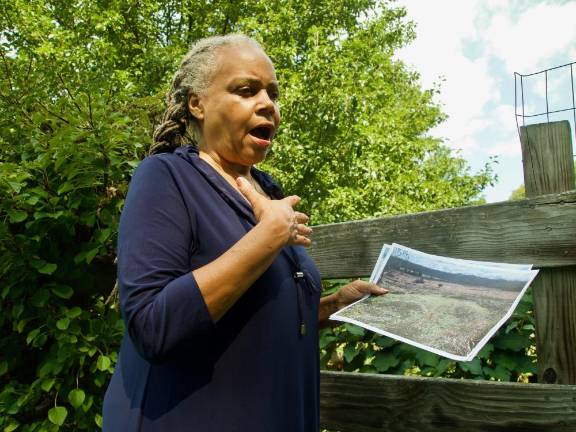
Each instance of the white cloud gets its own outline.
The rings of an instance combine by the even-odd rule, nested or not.
[[[503,61],[508,73],[518,72],[524,74],[536,72],[540,69],[557,65],[548,65],[548,61],[559,54],[567,53],[570,49],[574,50],[574,41],[576,37],[576,26],[573,21],[576,14],[576,2],[570,2],[562,4],[541,3],[526,10],[518,16],[513,16],[510,9],[497,8],[489,26],[482,36],[491,55]],[[567,57],[565,63],[571,62]]]
[[[530,3],[518,0],[473,0],[461,1],[437,0],[433,2],[418,0],[400,0],[396,3],[406,7],[409,19],[415,21],[417,38],[410,46],[398,51],[397,56],[420,73],[423,87],[430,88],[436,83],[441,82],[438,100],[449,119],[430,132],[435,136],[443,138],[452,149],[461,149],[461,155],[467,159],[472,167],[480,168],[492,155],[497,155],[504,163],[494,167],[500,177],[499,185],[487,191],[488,201],[509,196],[507,188],[516,187],[522,176],[521,151],[514,112],[514,93],[513,72],[530,73],[576,60],[576,26],[573,21],[576,14],[576,2],[556,4],[549,0],[536,0]],[[525,78],[525,114],[541,112],[546,109],[543,80]],[[550,104],[561,104],[568,94],[565,82],[551,74],[548,86]],[[527,124],[537,121],[527,118]]]
[[[470,136],[485,127],[482,115],[485,106],[488,102],[498,100],[500,96],[497,90],[495,80],[490,76],[487,59],[483,58],[472,60],[466,57],[463,52],[466,40],[474,40],[477,36],[473,23],[480,1],[454,2],[441,1],[425,2],[413,0],[404,0],[399,3],[406,6],[409,18],[417,23],[417,39],[409,46],[399,51],[396,55],[421,73],[421,81],[424,87],[430,88],[441,80],[441,93],[438,100],[449,119],[432,131],[434,135],[447,138],[447,144],[453,148],[463,149],[463,155],[475,150],[474,141]]]

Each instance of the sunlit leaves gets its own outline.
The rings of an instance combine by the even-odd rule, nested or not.
[[[62,426],[68,414],[68,412],[66,408],[61,406],[57,406],[52,408],[48,411],[48,419],[54,424],[60,426]]]
[[[68,394],[68,398],[70,402],[70,403],[74,408],[78,408],[82,405],[84,401],[86,396],[84,391],[81,389],[74,389]]]
[[[97,360],[97,368],[101,371],[105,371],[110,367],[111,363],[110,358],[106,356],[102,355],[100,355]]]

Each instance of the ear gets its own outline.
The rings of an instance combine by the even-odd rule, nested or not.
[[[202,102],[199,96],[195,94],[190,94],[188,98],[188,108],[191,114],[198,120],[202,120],[204,117],[204,110]]]

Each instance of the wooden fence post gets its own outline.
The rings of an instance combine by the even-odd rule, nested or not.
[[[532,284],[536,325],[536,332],[538,363],[538,377],[540,383],[576,384],[576,267],[565,267],[554,269],[541,269],[539,275]],[[531,125],[520,128],[526,198],[545,194],[568,191],[575,188],[574,164],[571,139],[570,125],[567,121]]]

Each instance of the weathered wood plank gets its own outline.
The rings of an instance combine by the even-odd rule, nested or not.
[[[576,267],[569,267],[560,269],[543,269],[532,284],[535,307],[537,351],[538,359],[539,381],[546,383],[567,384],[576,384]]]
[[[384,242],[395,242],[430,253],[460,258],[515,263],[531,263],[538,267],[551,267],[576,265],[576,190],[561,194],[551,195],[525,200],[427,212],[416,214],[318,226],[314,227],[313,244],[310,251],[324,278],[352,277],[369,275],[373,267]]]
[[[562,121],[537,124],[520,127],[520,133],[524,170],[524,180],[526,196],[531,197],[547,194],[564,192],[574,189],[575,185],[574,166],[571,137],[570,124],[567,120]]]
[[[331,431],[350,432],[457,432],[569,432],[576,432],[576,386],[506,383],[487,381],[463,380],[329,372],[321,372],[321,426]]]
[[[539,382],[566,384],[576,384],[576,269],[544,269],[533,283],[534,309],[535,310],[539,377]],[[567,121],[532,125],[521,128],[521,138],[526,196],[533,197],[547,193],[562,192],[574,188],[574,167],[570,127]]]

